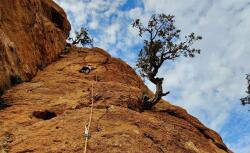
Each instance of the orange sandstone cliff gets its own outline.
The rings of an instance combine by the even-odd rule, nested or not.
[[[16,85],[6,91],[2,97],[0,108],[0,153],[7,153],[79,153],[84,151],[84,127],[88,122],[90,112],[92,84],[94,93],[94,99],[93,116],[90,129],[91,137],[88,143],[87,152],[97,153],[101,152],[106,153],[203,153],[224,153],[231,152],[226,146],[218,134],[205,126],[183,109],[161,100],[151,111],[139,112],[134,109],[138,104],[142,92],[147,88],[131,67],[121,60],[112,57],[102,49],[96,48],[91,49],[71,47],[68,54],[58,57],[63,50],[70,27],[63,10],[50,0],[0,0],[1,15],[0,36],[0,75],[0,87],[5,90],[11,86],[11,75],[17,75],[27,82]],[[87,74],[77,72],[85,63],[92,63],[96,69]]]
[[[0,92],[10,87],[14,82],[15,76],[25,81],[29,80],[36,75],[37,71],[57,59],[59,54],[63,51],[70,29],[70,25],[63,10],[51,0],[1,0],[0,3]]]

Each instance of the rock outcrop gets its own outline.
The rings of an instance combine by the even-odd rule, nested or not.
[[[56,59],[57,59],[59,54],[63,51],[70,29],[70,25],[63,10],[51,0],[1,0],[0,3],[0,93],[12,85],[16,84],[16,82],[21,80],[25,81],[29,80],[36,75],[38,69],[41,69]]]
[[[82,153],[84,149],[84,139],[83,135],[85,126],[89,122],[90,109],[92,97],[91,91],[94,91],[93,97],[94,101],[93,116],[90,129],[91,135],[87,148],[88,152],[97,153],[101,152],[106,153],[179,153],[227,153],[231,152],[226,146],[219,135],[214,131],[206,127],[183,109],[162,100],[151,110],[140,112],[136,109],[140,102],[142,92],[148,90],[141,79],[129,65],[119,59],[113,58],[104,50],[97,48],[92,49],[71,47],[68,54],[61,55],[57,61],[53,62],[63,50],[70,27],[63,10],[50,0],[0,0],[0,20],[0,86],[2,90],[23,79],[28,81],[17,85],[6,91],[0,100],[0,153],[28,153],[32,152],[41,153]],[[79,73],[80,68],[90,62],[96,68],[88,74]]]
[[[83,136],[84,128],[88,121],[90,111],[91,99],[91,89],[93,83],[94,95],[94,112],[90,130],[91,136],[88,147],[88,152],[112,152],[116,153],[131,152],[144,153],[151,152],[158,153],[167,152],[171,153],[176,152],[185,153],[221,153],[230,152],[225,145],[219,135],[215,132],[207,128],[195,118],[191,116],[183,109],[163,101],[156,105],[152,111],[140,112],[132,110],[128,108],[131,104],[136,104],[140,98],[141,92],[147,88],[136,74],[133,69],[119,59],[113,58],[104,51],[98,48],[90,49],[82,49],[72,48],[70,52],[58,61],[48,66],[29,82],[22,83],[9,90],[4,94],[3,98],[8,105],[4,109],[0,110],[0,142],[6,146],[1,148],[11,152],[66,152],[70,153],[75,152],[83,152],[84,146],[84,140]],[[78,72],[81,67],[91,62],[96,69],[87,74],[83,74]]]

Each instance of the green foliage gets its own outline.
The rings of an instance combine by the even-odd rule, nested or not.
[[[242,98],[240,99],[243,106],[247,104],[250,104],[250,74],[247,74],[246,78],[248,83],[248,87],[246,93],[249,95],[244,98]]]
[[[140,21],[140,19],[135,20],[133,23],[133,27],[138,28],[140,37],[144,38],[144,45],[139,54],[137,62],[137,66],[141,72],[143,77],[146,77],[152,74],[155,76],[162,64],[167,60],[174,60],[178,57],[182,56],[187,57],[194,57],[196,53],[200,54],[200,49],[190,48],[194,41],[202,39],[202,36],[197,36],[193,33],[185,37],[185,41],[180,41],[180,34],[181,30],[175,27],[175,23],[174,16],[172,15],[159,14],[157,15],[153,15],[148,22],[148,26],[144,26]]]
[[[162,86],[163,78],[156,77],[158,71],[165,61],[172,61],[181,56],[194,58],[196,54],[200,54],[200,49],[191,48],[194,42],[203,38],[200,36],[196,36],[193,32],[187,36],[185,36],[185,40],[181,42],[180,35],[181,30],[176,28],[175,24],[174,15],[156,14],[158,15],[152,15],[149,20],[147,25],[143,25],[140,20],[141,19],[137,19],[132,23],[133,27],[139,29],[139,36],[144,39],[144,45],[139,53],[136,66],[137,66],[142,77],[146,77],[153,83],[156,85],[156,90],[155,97],[149,100],[150,104],[147,106],[153,106],[159,101],[161,97],[166,95],[170,92],[163,93]]]
[[[75,34],[75,38],[71,38],[70,36],[69,40],[71,40],[73,45],[81,44],[83,46],[91,46],[92,48],[93,44],[93,39],[90,37],[87,29],[82,27],[78,33],[76,30]]]
[[[15,85],[19,84],[23,82],[20,76],[16,75],[11,75],[10,77],[11,85]]]

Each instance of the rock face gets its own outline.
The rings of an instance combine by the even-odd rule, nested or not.
[[[220,153],[232,152],[225,145],[219,135],[212,130],[207,128],[195,118],[190,115],[183,109],[164,101],[159,102],[151,111],[138,112],[136,108],[140,102],[141,94],[148,89],[132,68],[119,59],[113,58],[103,50],[98,48],[91,49],[71,47],[68,54],[60,56],[59,60],[53,63],[64,47],[70,27],[63,10],[49,0],[0,0],[0,7],[0,50],[0,86],[3,90],[21,79],[29,81],[16,85],[7,91],[0,100],[0,153],[26,153],[30,152],[45,153],[82,153],[84,149],[84,130],[89,120],[92,96],[94,101],[93,116],[90,128],[91,137],[88,143],[87,151],[94,153],[122,153],[126,152],[133,153]],[[88,74],[79,73],[80,68],[90,62],[95,69]]]
[[[70,25],[63,10],[51,0],[1,0],[0,3],[0,92],[8,88],[19,80],[30,80],[37,73],[38,69],[41,69],[56,59],[57,59],[58,55],[64,48],[70,29]]]
[[[92,83],[94,94],[94,103],[93,116],[90,129],[91,135],[87,148],[88,152],[93,152],[122,153],[126,152],[137,153],[164,153],[221,153],[230,152],[224,144],[219,135],[215,132],[207,128],[195,118],[191,116],[183,109],[163,101],[156,105],[153,110],[144,112],[138,112],[127,108],[133,104],[137,104],[142,92],[146,87],[141,80],[131,68],[125,63],[118,59],[110,57],[106,52],[98,48],[90,49],[82,49],[72,48],[70,52],[58,61],[50,65],[40,72],[33,78],[31,82],[26,82],[18,85],[9,90],[4,94],[3,98],[7,106],[0,111],[0,141],[2,145],[0,150],[12,153],[20,152],[63,152],[67,153],[78,152],[83,152],[84,146],[84,141],[83,134],[85,125],[88,123],[90,111]],[[79,73],[80,68],[90,62],[96,68],[88,74]]]

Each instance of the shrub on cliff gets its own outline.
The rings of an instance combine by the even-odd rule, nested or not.
[[[90,36],[87,29],[82,27],[78,33],[76,30],[75,34],[75,38],[70,37],[69,40],[72,41],[72,45],[82,44],[80,45],[84,46],[91,46],[92,48],[93,44],[93,40]]]
[[[243,98],[240,99],[242,104],[243,105],[250,104],[250,74],[247,74],[246,78],[248,83],[248,87],[246,93],[249,95],[247,97]]]
[[[177,29],[175,25],[174,15],[157,14],[152,16],[149,20],[147,25],[143,25],[140,20],[141,19],[137,19],[132,23],[133,27],[139,29],[139,36],[144,39],[144,45],[140,52],[138,56],[137,63],[136,65],[139,69],[141,75],[149,80],[156,85],[156,91],[154,97],[150,98],[145,95],[142,102],[142,107],[145,109],[151,109],[154,105],[158,103],[162,96],[166,96],[170,92],[163,92],[162,85],[164,78],[157,77],[158,72],[160,68],[164,63],[166,61],[172,61],[181,56],[188,57],[195,57],[195,54],[200,53],[200,49],[191,48],[192,44],[196,41],[202,39],[202,36],[197,36],[193,33],[187,36],[185,36],[185,40],[183,41],[180,40],[180,34],[181,30]]]

